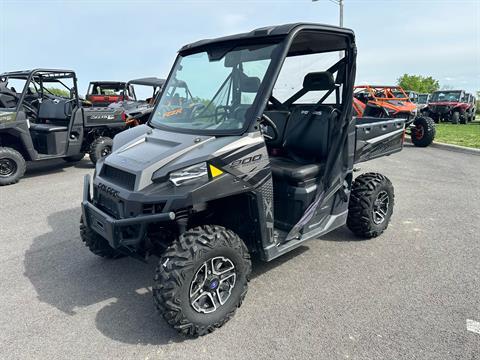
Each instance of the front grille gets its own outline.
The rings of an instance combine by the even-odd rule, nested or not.
[[[135,183],[135,179],[136,179],[135,175],[116,168],[112,167],[108,165],[104,165],[101,176],[106,180],[107,180],[113,184],[115,184],[131,191],[135,190],[134,189]]]
[[[432,107],[433,112],[439,113],[442,114],[448,112],[449,109],[448,106],[444,105],[437,105]]]
[[[161,203],[156,203],[144,204],[143,207],[143,211],[142,209],[143,214],[156,214],[161,213],[165,205],[165,202],[159,202]]]
[[[111,216],[115,218],[119,218],[120,216],[120,209],[121,203],[107,196],[105,196],[101,194],[97,194],[97,195],[94,200],[95,206],[96,206],[101,210]]]

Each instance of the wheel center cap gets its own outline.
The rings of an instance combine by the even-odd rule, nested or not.
[[[218,288],[219,283],[218,279],[212,279],[209,284],[208,287],[210,290],[214,290]]]

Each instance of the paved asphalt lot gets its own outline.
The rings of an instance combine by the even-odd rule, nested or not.
[[[166,325],[154,309],[150,292],[155,262],[146,265],[132,259],[109,261],[98,258],[88,252],[79,239],[78,225],[83,174],[94,172],[87,158],[76,166],[65,167],[63,161],[31,166],[26,178],[16,185],[0,188],[0,359],[122,358],[157,359],[415,359],[480,359],[480,334],[467,331],[466,320],[480,321],[480,157],[430,148],[420,149],[407,146],[403,152],[371,162],[361,170],[377,170],[390,177],[395,186],[396,205],[391,225],[381,237],[367,241],[355,241],[347,229],[341,229],[318,240],[311,241],[293,253],[268,264],[257,263],[245,303],[232,320],[213,334],[197,339],[183,339]]]

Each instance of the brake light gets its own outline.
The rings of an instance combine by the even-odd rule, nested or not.
[[[125,112],[122,112],[121,115],[122,120],[125,122],[127,118],[127,116]]]

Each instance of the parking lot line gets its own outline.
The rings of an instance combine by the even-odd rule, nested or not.
[[[467,330],[475,333],[480,334],[480,322],[468,319],[467,318],[466,323]]]

